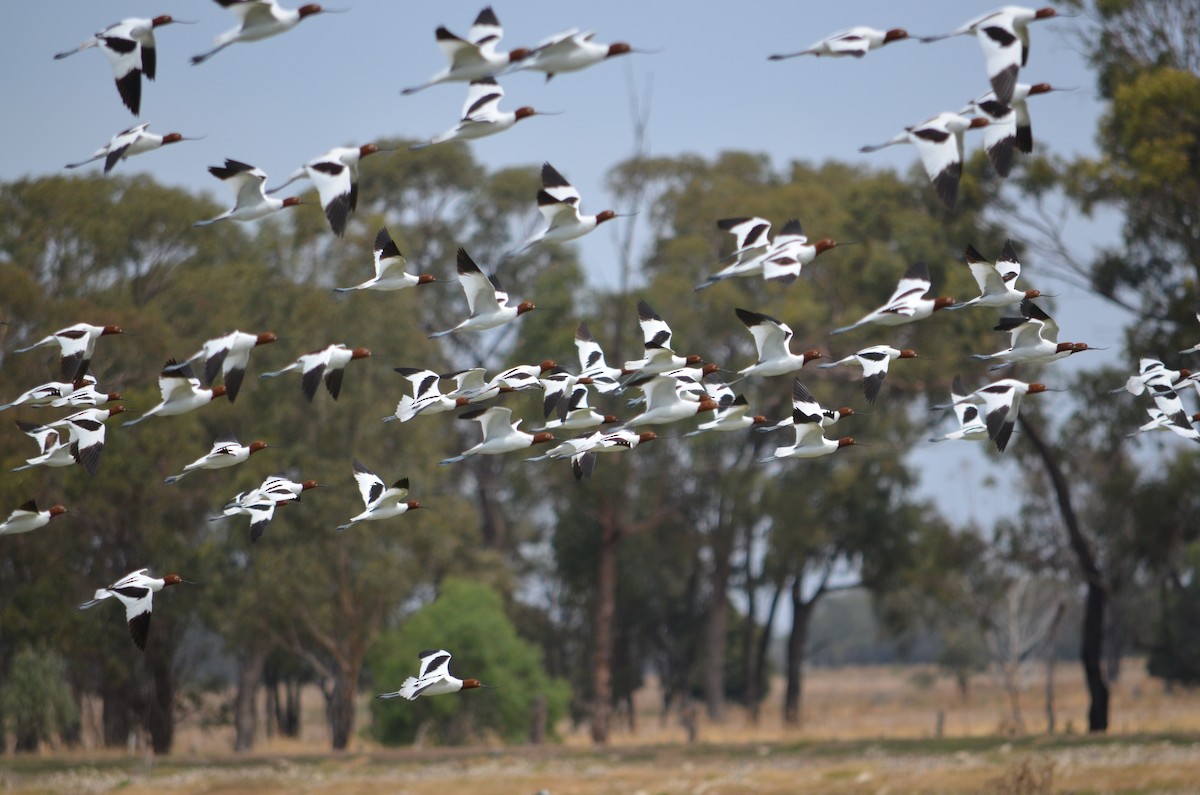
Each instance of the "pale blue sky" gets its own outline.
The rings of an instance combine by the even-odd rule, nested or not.
[[[229,156],[260,166],[277,182],[304,161],[334,146],[394,136],[426,137],[452,126],[463,104],[464,84],[441,85],[405,98],[399,89],[422,82],[444,66],[432,32],[440,23],[463,35],[483,4],[482,0],[430,2],[391,0],[333,0],[348,13],[312,16],[283,37],[232,46],[198,67],[188,57],[210,49],[214,36],[234,26],[234,17],[209,0],[42,0],[0,5],[8,42],[0,51],[6,119],[0,123],[0,179],[60,173],[65,162],[83,159],[121,129],[146,120],[154,131],[207,136],[120,164],[121,172],[148,171],[162,182],[209,191],[222,203],[229,198],[205,168]],[[551,162],[580,188],[586,210],[613,206],[603,186],[606,170],[632,152],[628,89],[630,72],[640,88],[653,78],[650,151],[660,155],[745,150],[768,153],[778,167],[794,159],[836,159],[907,170],[917,159],[912,147],[894,147],[866,156],[858,151],[942,110],[955,110],[988,88],[978,43],[966,36],[931,44],[897,42],[860,60],[802,58],[770,63],[765,56],[800,48],[836,30],[858,24],[907,28],[911,34],[945,33],[996,4],[950,0],[899,3],[887,0],[827,3],[768,0],[725,2],[499,0],[492,5],[505,28],[502,50],[529,44],[568,27],[596,30],[599,42],[623,41],[662,53],[626,56],[546,83],[538,73],[517,73],[504,79],[506,110],[525,104],[566,114],[524,121],[511,132],[474,144],[475,156],[492,167]],[[1070,37],[1080,20],[1060,19],[1036,23],[1025,81],[1077,88],[1033,100],[1035,138],[1060,154],[1090,153],[1100,112],[1092,76]],[[197,22],[158,30],[158,80],[144,85],[141,118],[136,120],[119,102],[108,63],[99,52],[85,52],[59,62],[51,57],[120,18],[164,14]],[[1055,306],[1067,338],[1119,348],[1119,318],[1079,293],[1062,287]],[[615,239],[599,232],[585,241],[582,253],[588,272],[603,281],[615,262]],[[990,465],[962,445],[941,445],[929,466],[955,473],[966,464],[982,477]],[[1114,230],[1081,222],[1074,238],[1086,246],[1092,236]],[[978,512],[962,500],[945,508],[959,520]],[[1095,366],[1081,356],[1055,367]],[[1028,279],[1045,290],[1045,279]]]

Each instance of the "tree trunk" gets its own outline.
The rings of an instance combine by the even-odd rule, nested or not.
[[[793,611],[793,622],[788,641],[787,654],[787,683],[784,708],[784,722],[786,726],[800,726],[802,721],[803,666],[809,621],[816,598],[804,603],[801,596],[802,575],[797,574],[793,579],[791,589],[791,600]]]
[[[1109,692],[1102,665],[1103,630],[1107,598],[1107,590],[1101,585],[1089,582],[1086,595],[1081,652],[1090,698],[1088,717],[1089,732],[1107,732],[1109,717],[1108,712]]]
[[[1087,585],[1081,644],[1081,656],[1090,698],[1088,717],[1089,732],[1107,732],[1109,692],[1102,665],[1107,597],[1107,589],[1088,543],[1081,531],[1072,505],[1069,482],[1059,466],[1055,455],[1042,439],[1040,434],[1022,415],[1019,419],[1023,431],[1041,458],[1053,485],[1070,544]]]
[[[726,592],[732,569],[732,552],[734,533],[731,523],[721,516],[712,542],[713,568],[711,583],[712,591],[705,628],[703,662],[703,676],[705,705],[708,717],[715,722],[721,722],[724,710],[724,690],[727,631],[729,606]],[[723,514],[724,500],[722,499],[717,513]]]
[[[144,726],[150,736],[151,746],[155,754],[166,754],[170,752],[174,737],[174,704],[175,680],[171,665],[171,655],[159,652],[162,646],[148,647],[145,658],[146,665],[150,670],[152,688],[145,701],[146,706]]]
[[[238,660],[237,688],[234,711],[235,729],[234,752],[247,752],[253,747],[257,731],[257,718],[256,697],[258,688],[270,647],[264,644],[259,644]]]
[[[753,672],[747,697],[750,705],[752,723],[757,726],[761,713],[761,703],[768,690],[767,671],[768,656],[773,626],[785,583],[781,579],[776,585],[760,635],[753,661]]]
[[[591,707],[590,728],[592,740],[596,744],[607,744],[610,730],[612,703],[612,670],[613,633],[616,605],[617,558],[620,535],[616,526],[615,508],[610,503],[604,505],[601,523],[601,542],[598,558],[597,589],[594,622],[594,645],[592,666],[593,678],[593,698]]]
[[[127,744],[129,736],[136,726],[134,719],[136,705],[132,703],[134,683],[126,679],[122,681],[105,680],[100,693],[102,701],[101,719],[104,747],[115,748],[124,748]]]
[[[335,670],[332,679],[332,686],[324,689],[326,700],[326,712],[331,738],[332,749],[336,751],[345,751],[353,731],[354,719],[354,689],[341,670]]]

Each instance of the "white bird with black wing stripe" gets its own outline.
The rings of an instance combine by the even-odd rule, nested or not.
[[[306,400],[312,402],[323,379],[327,390],[334,400],[338,399],[346,367],[351,361],[371,357],[371,352],[365,348],[351,349],[342,344],[332,344],[325,348],[302,355],[294,362],[281,370],[260,374],[260,378],[274,378],[286,372],[300,370],[302,374],[301,387]]]
[[[0,524],[0,536],[27,533],[45,526],[56,516],[61,515],[69,511],[63,505],[54,505],[46,510],[39,510],[35,501],[31,499],[14,510],[4,522]]]
[[[162,400],[139,417],[125,422],[122,427],[135,425],[152,416],[174,416],[189,412],[207,405],[217,398],[225,395],[227,389],[220,385],[210,388],[204,388],[189,364],[169,359],[159,376],[158,382]]]
[[[104,160],[103,173],[107,175],[117,163],[130,157],[152,151],[166,145],[186,140],[199,140],[194,138],[186,138],[177,131],[163,135],[148,132],[149,123],[142,123],[117,134],[103,147],[97,150],[86,160],[68,164],[64,167],[71,169],[77,168],[100,159]]]
[[[594,230],[601,224],[619,216],[615,211],[606,210],[594,215],[587,215],[580,212],[580,193],[548,162],[543,164],[541,173],[542,187],[537,194],[538,209],[547,224],[545,228],[535,233],[518,248],[508,253],[506,257],[521,253],[539,242],[563,242],[578,238]]]
[[[839,57],[852,56],[860,59],[868,52],[879,48],[894,41],[907,39],[908,35],[905,30],[898,28],[886,30],[880,30],[865,26],[858,26],[833,33],[821,40],[810,45],[803,50],[791,53],[770,55],[767,60],[781,60],[804,55]]]
[[[420,696],[429,696],[453,693],[468,689],[488,687],[476,679],[461,680],[451,675],[448,668],[451,657],[450,653],[444,650],[430,650],[419,653],[420,667],[418,677],[408,677],[397,691],[376,695],[380,700],[401,697],[411,701]]]
[[[458,462],[475,455],[495,455],[513,452],[528,448],[534,445],[554,441],[554,436],[548,432],[529,433],[519,430],[520,420],[513,422],[511,408],[494,406],[486,409],[479,409],[462,414],[459,419],[476,421],[480,423],[483,431],[483,440],[460,454],[440,461],[439,465],[446,465]]]
[[[459,248],[457,255],[457,273],[468,302],[469,317],[451,329],[435,332],[428,336],[432,339],[459,331],[480,331],[498,327],[514,320],[521,315],[536,308],[533,302],[525,301],[514,307],[508,306],[509,297],[495,276],[484,274],[463,248]]]
[[[1020,68],[1026,65],[1029,51],[1028,24],[1034,21],[1051,18],[1057,15],[1057,10],[1049,7],[1034,9],[1016,6],[1004,6],[973,19],[948,34],[922,37],[920,41],[929,42],[960,35],[974,34],[981,45],[986,61],[986,70],[993,89],[998,99],[1006,105],[1012,102]]]
[[[215,0],[217,4],[230,11],[238,18],[239,26],[218,36],[215,40],[216,47],[210,51],[191,57],[191,64],[198,65],[233,43],[260,40],[289,31],[305,18],[320,13],[338,13],[315,4],[307,4],[295,9],[282,8],[275,0]]]
[[[496,75],[510,66],[527,58],[532,52],[526,48],[517,48],[507,53],[500,52],[497,48],[503,34],[503,30],[492,8],[488,6],[481,10],[464,40],[441,25],[435,30],[435,37],[448,65],[424,84],[403,89],[401,94],[408,95],[443,82],[470,82]]]
[[[841,365],[856,364],[863,368],[863,385],[864,395],[868,402],[873,404],[886,377],[890,362],[896,359],[917,358],[916,352],[911,349],[896,349],[887,345],[878,345],[862,349],[854,354],[833,362],[819,364],[820,368],[830,368]]]
[[[140,114],[141,88],[141,79],[143,75],[150,81],[156,78],[156,50],[154,29],[168,24],[183,22],[168,15],[161,15],[151,19],[139,18],[130,18],[114,24],[96,34],[74,49],[56,54],[55,59],[61,59],[90,48],[99,47],[108,59],[113,70],[117,89],[125,106],[136,116]]]
[[[12,351],[16,354],[23,353],[37,348],[58,345],[60,352],[60,375],[66,380],[73,382],[86,378],[97,341],[100,337],[124,333],[121,327],[115,325],[97,326],[84,323],[79,323],[57,331],[26,347]]]
[[[792,384],[792,399],[793,407],[792,416],[796,439],[792,445],[777,447],[771,456],[758,459],[760,463],[789,458],[814,458],[831,454],[844,447],[857,444],[854,438],[848,436],[837,439],[828,439],[823,436],[823,425],[824,413],[820,405],[797,377]]]
[[[251,351],[256,347],[278,341],[276,333],[268,332],[253,334],[235,330],[223,336],[206,341],[200,350],[185,360],[185,364],[201,359],[205,359],[204,380],[211,385],[220,371],[225,388],[225,395],[231,403],[235,400],[243,381]]]
[[[951,396],[952,400],[951,404],[959,425],[956,430],[948,432],[942,436],[930,439],[933,443],[950,440],[985,441],[989,436],[986,423],[980,414],[978,405],[967,399],[968,393],[961,380],[960,376],[956,375],[952,384]]]
[[[1021,273],[1021,265],[1011,240],[1005,242],[1001,255],[994,263],[987,261],[972,245],[968,245],[964,252],[964,257],[973,277],[980,289],[980,295],[967,301],[947,308],[956,310],[971,306],[1001,307],[1017,304],[1024,300],[1040,297],[1041,293],[1037,290],[1017,290],[1015,284]]]
[[[739,371],[740,377],[759,376],[774,376],[783,375],[799,370],[809,362],[824,357],[821,353],[814,349],[799,355],[791,353],[790,344],[794,333],[788,325],[768,315],[735,307],[735,313],[752,334],[759,357],[755,363]]]
[[[354,475],[364,503],[364,511],[351,518],[347,523],[337,527],[337,531],[344,531],[357,522],[381,520],[402,514],[423,507],[418,500],[405,500],[409,492],[409,478],[403,478],[395,482],[391,487],[387,487],[381,478],[366,468],[357,458],[353,463]]]
[[[538,113],[533,107],[524,106],[510,112],[499,111],[499,104],[505,95],[502,86],[491,76],[470,83],[460,120],[454,127],[434,137],[428,141],[410,146],[410,150],[417,150],[436,144],[454,140],[476,140],[506,131],[522,120],[537,115],[557,115],[550,113]]]
[[[947,296],[932,298],[925,297],[931,288],[929,269],[925,261],[919,261],[912,264],[905,273],[891,296],[885,304],[870,312],[855,323],[830,331],[831,335],[840,334],[865,325],[896,326],[927,318],[937,311],[955,305],[955,298]]]
[[[317,188],[321,205],[332,230],[339,237],[344,235],[349,215],[356,210],[359,191],[359,164],[362,158],[381,151],[389,151],[372,143],[355,147],[337,147],[309,161],[292,173],[285,182],[266,191],[268,195],[276,193],[296,181],[307,177]]]
[[[469,398],[461,396],[454,397],[441,393],[439,383],[442,377],[434,371],[408,367],[398,367],[393,369],[412,384],[413,394],[402,396],[393,414],[383,418],[383,422],[394,421],[407,422],[421,413],[435,414],[444,412],[469,404]]]
[[[231,467],[245,462],[254,453],[269,447],[268,443],[262,440],[256,440],[247,445],[241,445],[233,434],[227,434],[215,440],[211,449],[207,454],[185,466],[180,474],[169,476],[164,479],[164,484],[173,484],[191,472],[198,470],[213,470]]]
[[[196,227],[206,226],[224,220],[232,220],[246,222],[263,218],[285,208],[301,204],[300,197],[289,197],[282,199],[267,196],[264,192],[264,185],[268,176],[261,169],[246,163],[227,158],[222,166],[208,166],[209,172],[231,188],[235,196],[235,206],[221,215],[194,223]]]
[[[915,145],[925,170],[939,198],[948,208],[953,209],[956,203],[963,162],[963,135],[966,130],[988,126],[989,120],[983,116],[968,118],[956,113],[944,112],[911,127],[884,143],[860,147],[861,152],[869,153],[892,145],[908,143]]]
[[[405,271],[407,261],[390,235],[386,227],[382,227],[378,232],[373,247],[374,265],[375,273],[374,277],[355,286],[334,288],[334,292],[347,292],[357,290],[393,291],[436,282],[436,277],[430,274],[413,275]]]
[[[655,312],[645,300],[638,299],[639,324],[642,332],[644,345],[644,357],[640,360],[626,361],[622,367],[622,374],[636,373],[646,375],[662,373],[687,366],[701,364],[702,358],[698,355],[677,356],[671,348],[672,331],[668,324]]]
[[[596,389],[603,394],[608,394],[620,388],[621,370],[607,365],[603,350],[593,336],[585,322],[581,322],[577,328],[575,336],[575,343],[580,364],[580,378],[589,377]]]
[[[1041,383],[1028,383],[1013,379],[1003,379],[987,385],[956,400],[953,405],[972,402],[982,405],[984,421],[986,425],[988,437],[993,441],[998,451],[1003,452],[1006,448],[1018,417],[1022,398],[1026,395],[1058,390],[1053,390]],[[948,406],[939,406],[935,408],[944,408]]]
[[[170,574],[157,578],[150,576],[148,569],[144,568],[133,572],[106,587],[96,590],[93,599],[76,606],[80,610],[87,609],[108,598],[115,597],[125,606],[127,621],[132,639],[139,649],[144,651],[151,621],[153,594],[169,586],[187,582],[178,575]]]

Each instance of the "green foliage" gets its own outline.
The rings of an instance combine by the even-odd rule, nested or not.
[[[443,744],[461,744],[493,733],[512,743],[528,737],[535,699],[545,698],[549,728],[562,716],[569,696],[565,683],[545,675],[537,648],[520,638],[505,612],[500,595],[485,585],[455,576],[442,581],[439,597],[404,621],[399,629],[383,633],[370,655],[369,666],[377,686],[397,689],[406,677],[416,674],[418,655],[422,650],[444,648],[452,652],[451,673],[462,678],[475,678],[495,688],[419,699],[411,703],[401,700],[376,701],[372,703],[372,736],[388,745],[411,743],[418,735]]]
[[[56,735],[75,732],[79,722],[79,714],[65,675],[65,664],[61,655],[42,647],[23,646],[14,655],[3,683],[0,687],[0,714],[6,723],[6,727],[15,737],[18,751],[36,751],[39,742],[50,740]]]

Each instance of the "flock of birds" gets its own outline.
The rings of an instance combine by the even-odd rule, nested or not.
[[[792,416],[776,422],[752,413],[748,399],[734,389],[741,380],[791,375],[826,355],[816,350],[794,353],[789,325],[764,313],[738,308],[734,312],[753,337],[758,357],[727,382],[722,369],[698,354],[677,354],[670,327],[644,299],[637,304],[644,354],[615,368],[583,322],[574,335],[579,364],[575,372],[552,361],[511,367],[490,377],[481,367],[446,374],[416,367],[394,368],[412,386],[385,421],[406,421],[465,408],[460,418],[480,423],[482,441],[440,463],[446,466],[473,456],[509,454],[547,444],[546,452],[528,461],[568,460],[576,478],[587,478],[601,453],[627,453],[658,438],[651,428],[699,417],[709,418],[687,434],[792,428],[794,439],[759,462],[825,456],[857,443],[851,436],[826,439],[825,430],[855,412],[852,408],[823,409],[798,377],[792,381]],[[956,113],[941,113],[864,152],[899,143],[914,143],[937,195],[951,209],[956,202],[966,130],[985,127],[984,149],[999,175],[1008,175],[1016,152],[1032,151],[1028,98],[1054,90],[1049,85],[1018,82],[1029,54],[1029,23],[1055,16],[1055,10],[1006,6],[926,41],[971,34],[983,47],[991,90]],[[435,36],[448,65],[405,95],[444,83],[468,83],[466,101],[458,124],[412,149],[499,134],[540,113],[527,105],[506,113],[498,108],[505,94],[497,79],[516,70],[536,70],[550,78],[637,51],[626,43],[600,44],[590,32],[567,30],[529,48],[499,51],[502,28],[491,7],[481,10],[465,38],[438,27]],[[1009,348],[975,357],[996,362],[994,368],[1056,361],[1089,349],[1085,343],[1059,342],[1057,324],[1033,301],[1040,293],[1015,287],[1022,268],[1011,241],[993,262],[968,245],[964,256],[981,294],[967,301],[932,296],[927,263],[912,264],[883,305],[831,334],[917,322],[939,311],[981,307],[1018,310],[995,327],[1010,334]],[[38,454],[19,467],[80,465],[94,475],[100,463],[108,419],[124,411],[119,394],[101,391],[89,370],[98,341],[122,329],[78,322],[15,352],[57,347],[61,380],[36,386],[0,408],[71,408],[79,411],[47,424],[16,422],[37,444]],[[311,180],[332,231],[341,237],[358,201],[360,160],[386,148],[368,144],[336,148],[305,163],[278,186],[267,190],[264,171],[233,158],[208,170],[234,191],[234,207],[196,226],[259,219],[302,202],[273,195],[299,179]],[[204,342],[192,356],[167,362],[158,378],[162,401],[123,425],[195,411],[220,398],[236,401],[253,350],[277,341],[275,334],[235,332]],[[789,284],[820,254],[840,246],[830,238],[810,242],[796,219],[771,238],[771,221],[758,217],[722,219],[716,225],[734,237],[734,250],[696,290],[739,276]],[[1001,452],[1008,444],[1024,395],[1050,391],[1045,385],[1004,378],[971,391],[956,376],[950,404],[959,426],[938,440],[991,440]],[[118,22],[55,58],[98,47],[109,59],[121,100],[137,116],[143,79],[155,79],[155,30],[179,20],[163,16]],[[580,194],[554,166],[545,163],[536,202],[545,226],[500,261],[543,243],[575,240],[618,216],[613,210],[584,214]],[[465,320],[430,337],[485,331],[513,323],[536,306],[527,300],[512,305],[499,280],[459,248],[456,273],[468,303]],[[313,3],[287,10],[273,0],[215,0],[238,17],[238,27],[217,37],[214,49],[191,59],[198,65],[231,45],[281,34],[327,9]],[[1140,430],[1163,427],[1200,442],[1174,390],[1198,378],[1147,359],[1125,389],[1154,396],[1150,422]],[[112,597],[123,603],[133,641],[144,650],[155,591],[186,581],[173,574],[158,578],[142,568],[98,591],[81,609]],[[277,508],[295,501],[317,483],[275,476],[229,500],[218,517],[249,516],[251,541],[258,541]],[[333,343],[261,378],[299,372],[304,397],[312,402],[322,385],[336,401],[349,363],[370,357],[370,351]],[[364,509],[338,528],[394,517],[422,507],[409,497],[408,477],[388,484],[356,459],[352,467]],[[396,243],[384,227],[374,240],[374,277],[337,291],[394,291],[437,282],[432,274],[411,274]],[[905,30],[856,27],[833,35],[799,51],[770,58],[859,56],[910,36]],[[434,695],[484,686],[449,674],[450,653],[439,650],[421,653],[419,674],[382,698]],[[189,139],[178,133],[156,135],[141,124],[119,133],[88,159],[67,168],[102,160],[105,174],[126,158]],[[878,343],[820,367],[861,366],[864,397],[874,404],[892,361],[914,358],[917,352]],[[228,435],[214,441],[211,450],[163,481],[169,485],[194,472],[234,467],[270,445],[258,439],[247,445]],[[520,391],[541,394],[544,427],[525,432],[507,407],[482,405],[501,394]],[[41,511],[31,499],[0,525],[0,535],[34,531],[68,510],[59,504]],[[609,399],[629,390],[640,390],[636,415],[622,420],[591,407],[592,390]],[[203,361],[203,381],[191,369]]]

